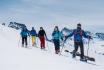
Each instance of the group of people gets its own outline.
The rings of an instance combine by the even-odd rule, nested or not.
[[[27,42],[27,37],[30,37],[31,35],[32,45],[32,46],[36,46],[36,37],[39,37],[41,44],[41,49],[45,49],[45,42],[46,34],[43,28],[44,27],[40,27],[40,29],[38,33],[36,31],[33,26],[31,31],[30,31],[25,27],[23,28],[22,29],[22,30],[20,34],[22,38],[22,47],[27,47],[28,43]]]
[[[91,36],[87,35],[83,29],[82,31],[81,25],[79,22],[77,25],[77,28],[72,31],[73,32],[68,35],[68,36],[62,36],[62,34],[59,29],[58,26],[55,26],[55,27],[52,33],[52,42],[54,43],[55,49],[55,53],[58,54],[60,53],[60,41],[64,41],[65,41],[70,37],[74,36],[74,47],[75,47],[73,51],[73,56],[71,57],[75,58],[76,57],[76,53],[78,49],[79,46],[81,55],[80,57],[82,61],[84,58],[84,50],[83,41],[83,37],[90,39],[92,39]],[[36,38],[38,37],[40,41],[40,45],[41,49],[45,49],[46,48],[45,45],[45,41],[47,38],[47,36],[45,31],[42,26],[41,28],[40,26],[40,29],[38,33],[36,31],[33,26],[31,31],[30,32],[27,28],[23,28],[20,34],[21,34],[22,40],[22,47],[26,47],[27,47],[28,43],[27,42],[27,37],[29,36],[30,37],[31,35],[32,42],[32,46],[36,46]],[[64,40],[63,39],[63,37],[66,39]],[[25,43],[25,46],[24,45]]]

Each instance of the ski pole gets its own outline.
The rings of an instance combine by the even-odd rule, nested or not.
[[[50,53],[51,51],[49,48],[48,41],[46,41],[47,43],[47,47]]]
[[[36,40],[36,46],[39,47],[39,37],[37,37]]]
[[[49,51],[50,52],[51,52],[49,48],[48,41],[48,39],[46,35],[46,40],[47,48]]]
[[[63,51],[65,39],[64,41],[63,39],[62,43],[62,47],[60,51],[60,56],[62,52]]]

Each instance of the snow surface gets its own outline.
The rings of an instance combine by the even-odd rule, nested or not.
[[[77,56],[77,59],[73,59],[72,58],[71,54],[66,53],[63,51],[62,51],[62,55],[58,55],[54,54],[54,45],[52,43],[48,42],[46,42],[47,51],[44,51],[39,48],[39,42],[38,38],[37,41],[38,45],[37,43],[38,48],[34,47],[31,46],[31,43],[29,43],[29,48],[22,48],[21,46],[21,42],[20,40],[21,38],[19,34],[21,32],[14,29],[2,26],[1,24],[0,27],[0,70],[104,70],[104,55],[101,54],[104,53],[104,46],[103,48],[104,41],[101,41],[97,39],[95,39],[92,41],[90,43],[89,56],[95,57],[96,61],[97,62],[91,62],[89,63],[93,63],[98,65],[93,65],[82,62],[81,63],[78,59],[79,59]],[[67,41],[66,45],[65,43],[65,48],[62,50],[66,49],[69,49],[67,50],[72,51],[73,49],[73,41]],[[85,48],[85,55],[86,53],[88,46],[86,43]],[[27,42],[31,42],[29,37]],[[50,33],[52,30],[50,31],[49,29]]]

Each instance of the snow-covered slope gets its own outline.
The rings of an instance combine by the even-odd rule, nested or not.
[[[72,56],[70,54],[66,53],[63,50],[62,54],[66,56],[61,56],[54,54],[54,47],[52,43],[48,42],[46,42],[47,51],[40,50],[40,48],[37,48],[31,46],[31,42],[29,45],[29,48],[23,48],[21,47],[21,43],[19,33],[20,32],[13,29],[6,27],[0,25],[0,70],[103,70],[104,68],[104,56],[99,54],[99,53],[103,53],[104,52],[103,50],[104,48],[100,46],[103,45],[104,42],[102,41],[103,42],[95,40],[94,45],[91,41],[90,47],[91,47],[89,51],[90,56],[92,56],[96,58],[96,60],[95,64],[97,64],[97,66],[78,61],[79,60],[72,59]],[[71,51],[74,48],[68,44],[70,43],[66,43],[65,46],[66,48],[63,49],[67,49]],[[39,41],[37,38],[38,47],[39,47]],[[74,42],[70,41],[71,45],[73,45],[73,43]],[[85,45],[85,49],[87,49],[87,45]],[[67,56],[69,57],[64,57]],[[29,42],[29,39],[28,40]],[[86,52],[85,53],[86,55]]]

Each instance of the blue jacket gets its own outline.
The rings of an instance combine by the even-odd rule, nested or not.
[[[31,36],[37,36],[36,30],[31,30],[30,33]]]
[[[82,42],[82,38],[84,37],[85,38],[89,38],[88,34],[87,36],[86,34],[83,30],[79,29],[74,29],[72,33],[69,35],[67,36],[70,37],[74,36],[74,41],[77,42]]]
[[[22,36],[20,37],[25,37],[29,36],[29,31],[27,29],[23,29],[25,30],[22,30],[20,34]]]
[[[61,36],[61,32],[59,31],[53,31],[52,36],[53,40],[54,39],[60,40],[62,35]]]

